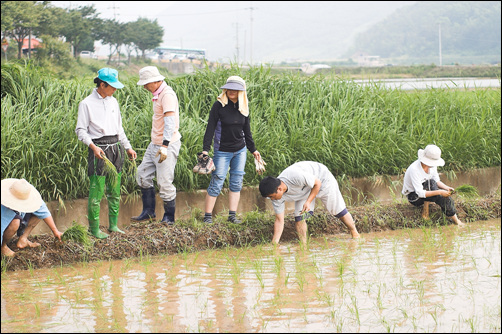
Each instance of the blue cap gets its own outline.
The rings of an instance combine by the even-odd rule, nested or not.
[[[103,68],[98,71],[98,78],[101,80],[106,82],[113,87],[119,89],[124,87],[124,86],[118,79],[118,71],[114,69],[110,68]]]

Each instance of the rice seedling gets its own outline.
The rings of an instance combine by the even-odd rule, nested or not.
[[[457,186],[453,192],[454,194],[458,194],[463,197],[469,197],[467,198],[477,197],[479,196],[477,188],[471,185],[465,184],[458,187]]]
[[[108,179],[109,178],[110,185],[114,188],[116,187],[119,181],[119,173],[118,173],[116,168],[112,162],[103,154],[102,157],[104,161],[104,172]]]
[[[70,241],[70,240],[81,244],[87,247],[91,246],[93,243],[92,239],[89,236],[89,232],[88,234],[87,228],[80,224],[75,221],[74,220],[71,227],[70,227],[65,231],[61,237],[62,242],[63,241]]]

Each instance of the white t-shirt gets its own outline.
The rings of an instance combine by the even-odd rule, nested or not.
[[[339,193],[338,187],[334,177],[326,166],[318,162],[306,161],[298,162],[286,168],[278,177],[281,181],[285,183],[288,189],[279,200],[272,200],[273,207],[276,214],[283,213],[285,209],[285,202],[295,202],[295,215],[299,215],[298,208],[301,208],[309,196],[311,191],[315,184],[315,180],[319,179],[322,183],[320,192],[317,197],[321,196],[327,192],[335,192]]]
[[[406,196],[407,195],[412,192],[414,192],[421,198],[425,198],[426,190],[423,189],[423,183],[431,179],[436,180],[434,181],[439,182],[440,178],[436,167],[429,167],[429,173],[426,173],[422,167],[420,160],[417,160],[411,164],[406,171],[404,176],[402,194]]]

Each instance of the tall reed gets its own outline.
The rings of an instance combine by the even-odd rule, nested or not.
[[[440,89],[417,91],[402,91],[383,88],[376,85],[362,87],[352,81],[318,75],[306,77],[297,73],[273,74],[269,68],[255,67],[245,71],[234,64],[231,68],[201,69],[190,75],[171,77],[166,72],[166,82],[176,91],[180,105],[180,132],[182,136],[182,145],[176,166],[174,183],[178,190],[187,191],[207,188],[210,178],[191,172],[196,160],[196,153],[201,151],[209,111],[227,78],[232,75],[240,75],[246,82],[250,108],[251,129],[257,147],[267,164],[267,174],[276,176],[288,165],[301,160],[310,160],[324,163],[338,178],[399,174],[416,159],[417,150],[433,143],[441,147],[446,164],[441,171],[500,166],[501,156],[501,102],[500,89],[471,91]],[[75,80],[59,80],[34,68],[2,64],[2,98],[1,169],[2,177],[25,178],[38,188],[45,200],[79,198],[87,196],[89,188],[87,173],[87,147],[78,140],[75,133],[78,105],[93,89],[92,77]],[[151,93],[136,84],[138,77],[126,77],[120,80],[126,85],[114,94],[120,104],[125,132],[138,156],[139,165],[150,140],[152,110]],[[250,153],[247,161],[243,185],[257,185],[262,177],[255,172]],[[137,189],[133,175],[122,175],[122,188],[125,193],[136,193]],[[134,168],[127,168],[123,173],[134,173]]]

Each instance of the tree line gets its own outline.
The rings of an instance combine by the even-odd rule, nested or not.
[[[35,35],[43,41],[43,47],[39,50],[40,56],[62,60],[68,56],[68,47],[71,51],[73,57],[77,58],[82,50],[94,50],[94,41],[100,41],[105,45],[109,45],[110,49],[108,61],[109,63],[113,54],[120,51],[121,47],[125,48],[129,61],[134,51],[144,59],[146,51],[158,47],[163,39],[164,29],[154,20],[150,20],[146,18],[139,18],[135,21],[123,23],[113,19],[101,19],[94,6],[83,6],[73,9],[65,9],[52,5],[50,1],[1,1],[1,27],[2,41],[8,40],[15,41],[17,48],[17,57],[22,58],[22,47],[25,39]]]

